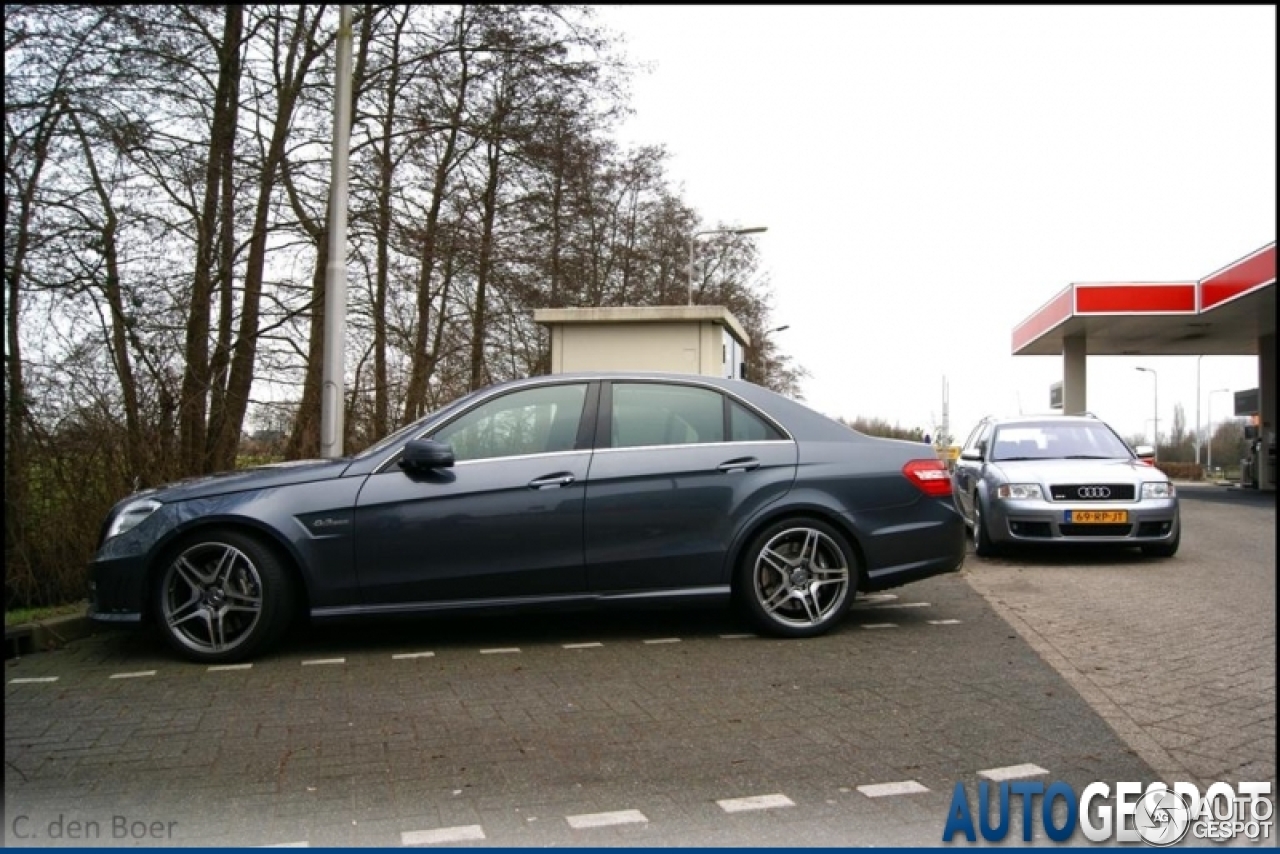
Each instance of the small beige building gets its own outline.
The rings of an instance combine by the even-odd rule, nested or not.
[[[551,373],[622,370],[675,372],[738,379],[744,378],[746,353],[750,340],[738,320],[723,306],[659,306],[653,307],[578,308],[534,310],[534,321],[549,328],[551,336]]]

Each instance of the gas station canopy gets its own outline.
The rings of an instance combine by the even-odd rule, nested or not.
[[[1275,242],[1198,281],[1130,283],[1076,283],[1069,286],[1012,330],[1012,355],[1063,355],[1066,339],[1084,339],[1087,355],[1259,355],[1259,338],[1274,334],[1276,322],[1275,284],[1276,272],[1276,246]]]

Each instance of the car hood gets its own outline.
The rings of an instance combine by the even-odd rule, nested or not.
[[[1060,460],[1003,461],[992,464],[1002,472],[1006,481],[1012,483],[1025,482],[1051,484],[1122,483],[1161,482],[1168,480],[1167,476],[1157,468],[1135,460]]]
[[[278,487],[339,477],[350,463],[349,457],[330,460],[303,460],[264,465],[247,469],[195,477],[158,487],[130,498],[147,497],[166,503],[242,491]]]

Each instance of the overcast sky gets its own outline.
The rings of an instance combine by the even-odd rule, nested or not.
[[[1049,384],[1062,378],[1061,358],[1011,356],[1012,328],[1073,281],[1187,281],[1201,278],[1276,239],[1276,8],[1272,6],[1035,6],[1031,7],[845,6],[602,7],[600,20],[625,36],[628,57],[653,68],[633,81],[634,116],[621,129],[624,143],[665,145],[672,178],[708,226],[768,226],[756,239],[771,290],[778,344],[812,375],[803,385],[807,403],[831,416],[873,416],[927,429],[941,417],[943,377],[949,381],[951,430],[961,441],[981,415],[1048,411]],[[1126,436],[1151,430],[1153,379],[1135,365],[1156,369],[1162,433],[1167,431],[1176,402],[1196,422],[1195,357],[1090,357],[1087,405]],[[1210,389],[1257,387],[1256,358],[1204,357],[1201,370],[1201,417],[1207,419]],[[1230,395],[1213,395],[1214,420],[1228,414]]]

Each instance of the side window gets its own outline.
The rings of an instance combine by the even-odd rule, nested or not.
[[[611,435],[610,446],[615,448],[723,442],[725,438],[724,421],[724,398],[717,392],[702,388],[656,383],[614,383],[612,387]]]
[[[987,425],[981,421],[971,432],[962,449],[962,453],[968,453],[976,451],[978,446],[978,441]]]
[[[585,401],[587,384],[575,384],[540,387],[513,392],[489,401],[459,417],[436,432],[431,438],[450,444],[458,461],[566,451],[573,449]]]
[[[988,453],[988,447],[993,429],[992,423],[983,422],[979,424],[970,435],[962,450],[962,454],[977,454],[985,458]]]
[[[730,400],[730,423],[731,441],[760,441],[781,440],[785,438],[771,425],[735,401]]]

